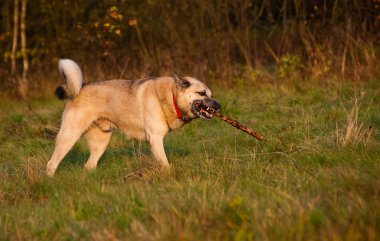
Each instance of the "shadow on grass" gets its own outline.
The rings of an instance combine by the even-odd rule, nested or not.
[[[126,146],[116,147],[109,146],[101,157],[98,163],[98,167],[103,166],[108,164],[105,163],[117,163],[121,160],[126,159],[134,160],[135,159],[141,159],[142,162],[146,162],[146,158],[151,159],[152,157],[149,144],[144,142],[135,142],[135,144],[131,143],[126,143]],[[73,168],[83,168],[89,157],[90,153],[88,149],[84,147],[83,149],[81,145],[77,146],[77,145],[71,149],[61,162],[59,166],[57,171]],[[189,145],[179,145],[171,141],[167,144],[165,146],[166,153],[169,159],[188,156],[191,152]]]
[[[61,162],[59,166],[59,170],[61,168],[65,168],[73,166],[83,166],[87,160],[89,156],[89,152],[88,151],[84,151],[74,148],[73,149],[69,151],[69,152],[64,158]]]

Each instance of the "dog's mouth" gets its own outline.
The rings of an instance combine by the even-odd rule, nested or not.
[[[203,119],[207,120],[211,119],[214,113],[219,110],[220,106],[220,104],[214,100],[208,101],[206,101],[198,100],[193,102],[192,108],[193,112],[199,117]]]

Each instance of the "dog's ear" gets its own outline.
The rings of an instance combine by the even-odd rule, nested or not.
[[[176,72],[174,72],[174,80],[176,84],[177,87],[181,89],[185,89],[189,87],[190,86],[190,82]]]

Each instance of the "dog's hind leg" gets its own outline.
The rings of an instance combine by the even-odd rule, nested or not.
[[[86,170],[90,170],[96,168],[98,161],[104,152],[106,148],[109,143],[112,133],[111,130],[106,130],[108,131],[101,130],[98,126],[94,126],[86,132],[85,137],[90,150],[90,156],[88,160],[85,165]]]
[[[81,113],[80,111],[76,110],[75,111],[71,110],[63,114],[62,123],[58,135],[57,135],[55,148],[52,156],[50,160],[47,164],[47,175],[51,177],[53,176],[60,162],[73,146],[75,143],[87,129],[90,125],[92,121],[85,113]]]

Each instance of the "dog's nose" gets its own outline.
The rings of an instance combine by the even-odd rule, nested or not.
[[[213,108],[214,110],[218,110],[221,106],[220,103],[219,103],[215,100],[211,98],[205,98],[202,102],[205,106]]]
[[[217,110],[221,107],[221,104],[219,102],[215,101],[213,103],[213,107],[216,111]]]

